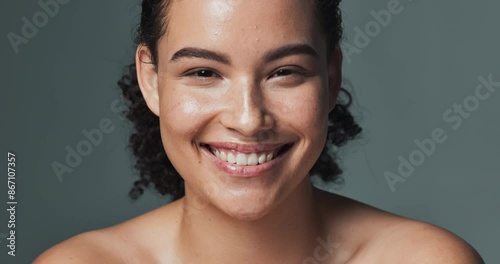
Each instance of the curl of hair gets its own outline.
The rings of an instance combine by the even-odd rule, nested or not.
[[[165,152],[160,135],[159,118],[150,111],[141,93],[138,82],[135,63],[127,66],[127,71],[118,83],[128,108],[124,113],[133,125],[133,131],[130,137],[129,145],[136,159],[135,167],[139,173],[139,179],[135,181],[129,193],[130,198],[136,200],[143,194],[144,190],[152,185],[162,195],[171,195],[174,201],[184,196],[184,182],[169,160]],[[345,145],[348,141],[356,137],[362,130],[348,109],[352,102],[352,95],[346,90],[341,88],[338,101],[335,107],[329,114],[329,123],[327,141],[319,158],[310,171],[310,175],[319,175],[324,182],[337,182],[342,171],[336,161],[336,156],[332,146],[339,147]],[[136,44],[148,46],[152,56],[152,64],[157,65],[157,42],[166,33],[168,21],[168,9],[173,0],[142,0],[141,22],[137,31]],[[339,8],[340,0],[313,0],[316,5],[316,11],[319,23],[323,28],[327,38],[329,53],[337,45],[342,37],[342,26],[341,13]]]

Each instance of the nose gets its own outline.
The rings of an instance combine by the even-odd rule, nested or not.
[[[266,98],[265,93],[257,83],[243,77],[242,79],[232,84],[227,93],[226,101],[228,106],[226,109],[224,117],[221,120],[222,124],[228,129],[238,132],[242,136],[260,141],[267,140],[273,127],[275,126],[275,121],[270,112]]]

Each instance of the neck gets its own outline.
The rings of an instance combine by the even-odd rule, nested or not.
[[[223,212],[207,203],[200,211],[200,206],[193,202],[187,194],[183,199],[182,206],[183,213],[179,224],[178,247],[177,252],[191,263],[243,263],[242,260],[247,260],[252,263],[290,263],[300,261],[312,255],[318,239],[324,232],[319,211],[316,206],[317,202],[316,192],[307,178],[286,198],[266,215],[256,220],[244,220],[232,218]]]

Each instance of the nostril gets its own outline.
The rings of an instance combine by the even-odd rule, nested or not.
[[[264,130],[257,133],[257,139],[260,143],[261,142],[267,141],[271,139],[272,135],[273,132],[270,130]]]

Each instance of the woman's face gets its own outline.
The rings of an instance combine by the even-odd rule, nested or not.
[[[243,219],[253,219],[263,216],[301,184],[323,149],[325,143],[329,111],[333,108],[338,90],[339,65],[328,65],[325,38],[315,17],[313,1],[293,0],[284,1],[274,0],[185,0],[174,1],[169,12],[168,30],[158,44],[158,74],[146,69],[139,69],[141,88],[150,108],[160,117],[161,134],[165,150],[170,160],[185,181],[187,199],[201,199],[232,216]]]

